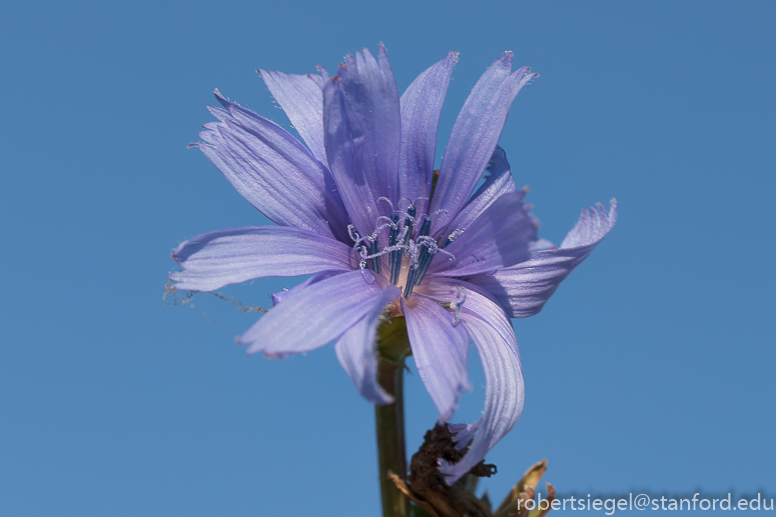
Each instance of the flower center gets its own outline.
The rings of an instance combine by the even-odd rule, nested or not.
[[[370,269],[378,274],[382,274],[383,265],[381,256],[388,255],[388,277],[391,283],[398,286],[402,282],[404,287],[403,298],[408,299],[416,286],[420,284],[430,266],[434,256],[440,253],[447,255],[451,261],[455,256],[441,248],[434,238],[429,235],[432,219],[438,212],[430,215],[424,214],[417,216],[414,203],[410,203],[406,210],[394,210],[393,205],[387,198],[381,197],[391,208],[391,215],[378,217],[375,230],[370,236],[360,236],[353,225],[348,226],[349,235],[354,242],[354,250],[360,255],[360,269]],[[387,230],[387,245],[380,246],[381,237]],[[446,240],[445,245],[452,241],[454,233]],[[382,242],[386,242],[385,236]]]

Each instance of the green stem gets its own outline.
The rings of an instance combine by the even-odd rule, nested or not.
[[[395,402],[388,405],[375,405],[375,413],[380,485],[382,501],[383,517],[408,517],[410,508],[409,501],[397,488],[388,476],[388,472],[393,472],[404,480],[407,475],[407,467],[405,446],[403,388],[403,362],[394,362],[381,357],[378,361],[378,381],[385,391],[394,397]]]

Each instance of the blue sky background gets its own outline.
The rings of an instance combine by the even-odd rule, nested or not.
[[[189,307],[162,304],[165,275],[174,268],[169,251],[185,239],[213,229],[266,223],[199,151],[185,149],[209,115],[213,89],[289,127],[254,69],[310,73],[318,63],[332,70],[345,54],[385,41],[400,89],[449,50],[461,51],[442,121],[439,156],[458,110],[477,78],[505,49],[541,74],[516,100],[501,141],[519,185],[528,184],[543,237],[559,242],[576,221],[581,207],[617,197],[621,218],[611,235],[560,288],[541,315],[515,323],[527,384],[526,410],[515,428],[488,456],[500,473],[482,484],[498,501],[529,465],[547,456],[548,477],[562,495],[649,493],[776,493],[776,357],[774,333],[774,255],[776,4],[764,1],[735,2],[301,1],[275,2],[5,2],[0,9],[0,94],[4,105],[0,131],[0,268],[4,295],[0,299],[0,514],[11,516],[300,516],[379,515],[372,407],[360,398],[329,347],[281,361],[247,356],[233,340],[257,318],[211,296],[198,295]],[[416,374],[408,382],[407,437],[411,453],[435,419],[435,411]],[[294,284],[294,280],[266,280],[222,291],[248,305],[269,305],[268,293]],[[465,396],[458,417],[471,422],[481,411],[484,377],[472,361],[473,392]]]

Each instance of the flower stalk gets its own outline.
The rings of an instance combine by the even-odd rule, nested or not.
[[[405,480],[407,470],[404,423],[403,382],[404,364],[382,359],[378,367],[378,380],[385,391],[394,397],[395,401],[389,405],[375,405],[375,416],[378,456],[379,462],[379,475],[382,505],[383,517],[409,517],[409,501],[397,488],[395,484],[389,477],[390,472]]]
[[[407,467],[405,437],[403,383],[405,366],[404,361],[411,353],[409,339],[407,334],[406,321],[403,317],[396,317],[384,320],[377,330],[377,350],[378,354],[377,379],[380,385],[395,400],[391,404],[375,406],[376,433],[379,467],[379,475],[383,517],[408,517],[410,513],[410,502],[397,488],[389,474],[393,474],[405,481],[407,477]]]

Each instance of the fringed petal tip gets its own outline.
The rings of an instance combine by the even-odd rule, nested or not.
[[[223,121],[227,118],[227,112],[222,109],[211,106],[208,106],[208,110],[219,119],[219,122],[207,122],[201,126],[205,129],[197,133],[201,140],[202,141],[189,143],[187,148],[207,146],[214,146],[218,138],[219,127],[223,125]]]
[[[184,287],[181,287],[181,279],[180,274],[183,271],[174,271],[167,274],[168,282],[165,287],[165,295],[169,293],[174,296],[176,296],[183,292],[187,293],[186,296],[188,298],[201,291],[194,289],[188,289]],[[179,303],[175,303],[176,306]]]
[[[482,172],[487,166],[499,141],[510,107],[514,99],[530,77],[524,75],[526,68],[521,68],[512,72],[512,52],[506,52],[487,68],[475,85],[459,113],[450,135],[441,165],[439,179],[428,211],[432,213],[439,209],[446,210],[432,224],[432,234],[444,230],[468,200],[470,194],[482,176]]]
[[[169,287],[172,292],[174,292],[178,290],[177,284],[175,283],[179,282],[179,275],[180,271],[174,271],[176,272],[171,272],[167,274],[167,278],[170,282]]]
[[[294,354],[279,352],[272,352],[264,350],[261,347],[257,342],[250,340],[244,340],[242,336],[238,336],[235,340],[236,344],[247,347],[245,352],[247,356],[252,356],[261,353],[266,359],[284,359]]]
[[[541,239],[531,243],[531,259],[508,268],[502,269],[491,275],[480,274],[468,280],[485,289],[495,296],[506,310],[510,318],[524,318],[538,313],[560,284],[592,251],[606,236],[616,223],[617,217],[617,200],[612,198],[608,212],[602,204],[583,210],[579,221],[564,239],[559,248],[554,247],[551,242]]]
[[[326,69],[321,65],[316,65],[316,68],[321,75],[322,78],[324,83],[326,82],[330,79],[330,75]]]
[[[610,207],[608,212],[602,203],[598,203],[594,206],[582,210],[579,220],[575,226],[567,235],[561,244],[561,248],[571,248],[596,244],[602,240],[611,230],[617,221],[617,200],[613,197],[610,201]]]
[[[249,112],[249,110],[230,100],[220,92],[220,90],[216,88],[213,93],[217,101],[223,107],[208,106],[208,110],[216,117],[223,122],[225,118],[228,118],[235,110],[245,112]]]

